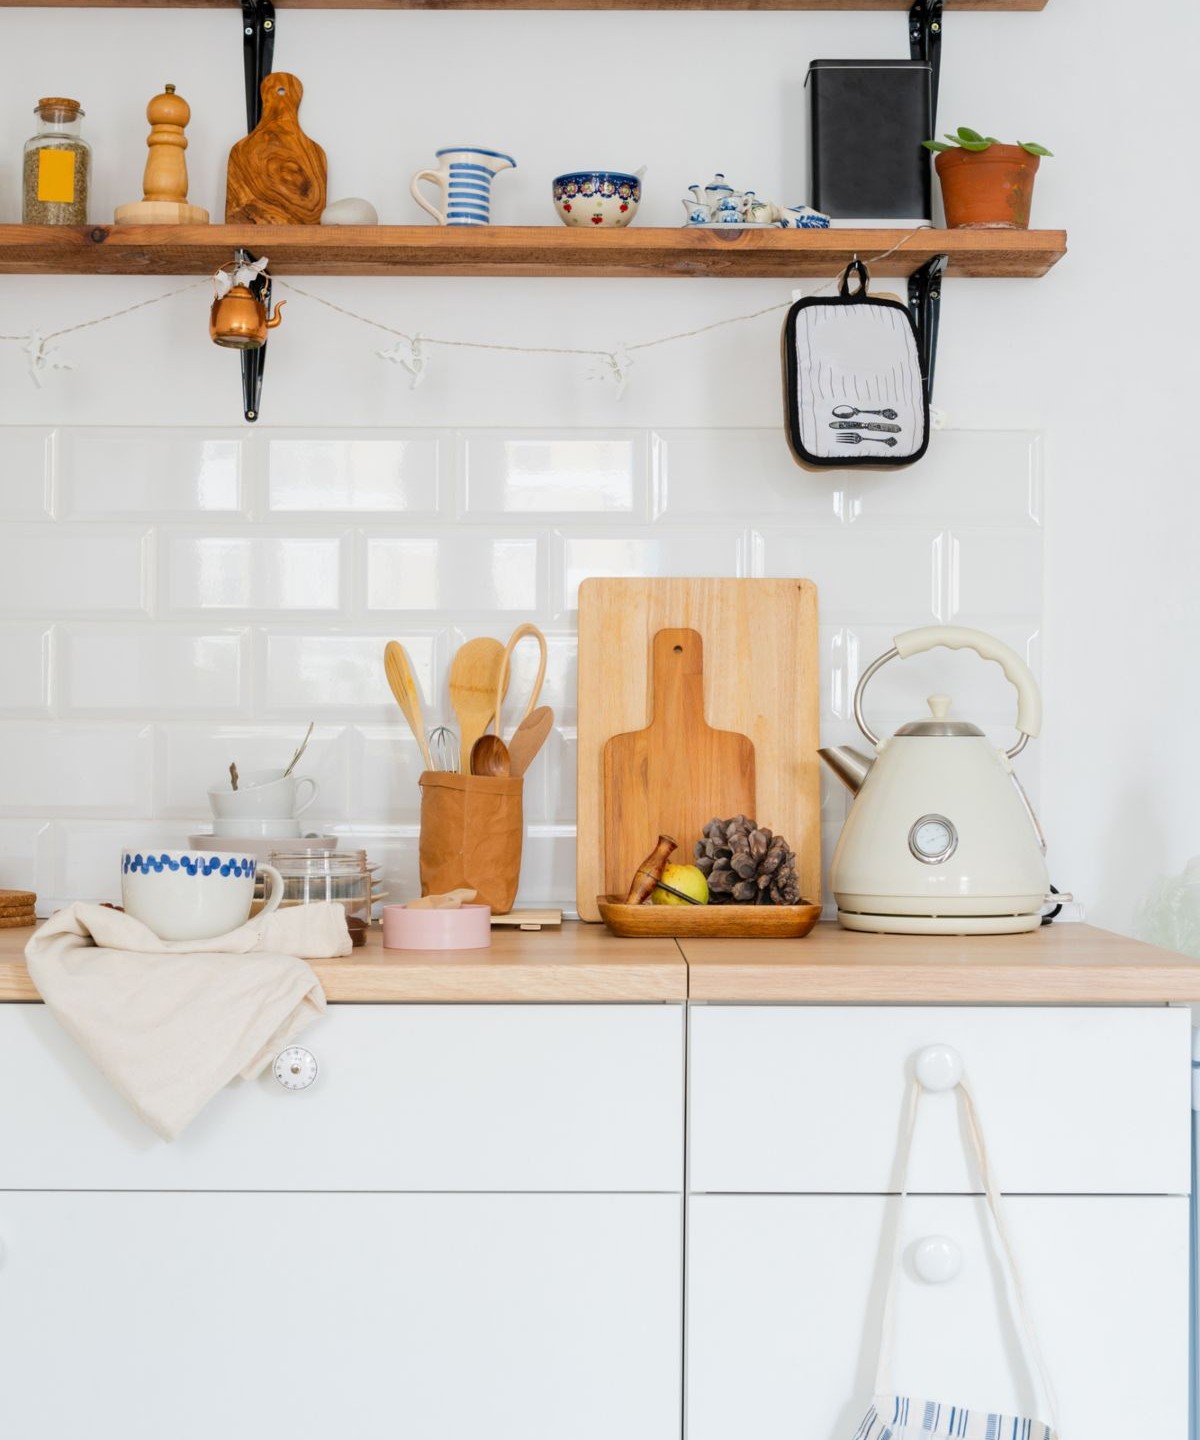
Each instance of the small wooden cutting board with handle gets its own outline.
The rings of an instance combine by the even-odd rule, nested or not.
[[[672,836],[679,844],[672,863],[691,864],[693,845],[710,819],[757,814],[754,743],[744,734],[713,729],[704,718],[703,640],[695,629],[661,629],[652,637],[651,722],[648,728],[611,737],[604,746],[604,809],[605,875],[609,884],[622,893],[660,833]]]
[[[297,77],[282,71],[265,76],[261,87],[262,117],[254,130],[231,149],[227,169],[226,224],[318,224],[326,203],[327,160],[324,149],[302,132],[297,114],[304,89]]]

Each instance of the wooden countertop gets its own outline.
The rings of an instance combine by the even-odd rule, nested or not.
[[[756,1001],[846,1003],[1069,1004],[1200,1002],[1200,961],[1080,923],[1055,924],[1028,934],[973,937],[880,935],[845,931],[833,923],[822,923],[803,941],[761,940],[745,946],[729,940],[688,940],[684,946],[689,972],[689,998],[696,1001]]]
[[[491,950],[450,952],[383,950],[379,928],[371,930],[367,945],[342,958],[312,962],[331,1002],[677,1002],[685,1000],[720,1002],[1035,1004],[1155,1004],[1200,1001],[1200,961],[1083,925],[1059,924],[1028,935],[1000,937],[932,937],[855,934],[825,922],[803,940],[637,940],[613,938],[603,926],[568,922],[539,932],[494,931]],[[31,930],[4,930],[0,932],[0,1001],[37,1001],[22,955]]]
[[[491,949],[471,951],[385,951],[379,926],[371,927],[366,945],[341,958],[311,961],[330,1002],[680,1002],[687,998],[687,966],[672,939],[620,940],[600,926],[566,923],[561,927],[532,932],[494,929]],[[1,930],[0,935],[0,1000],[38,1000],[25,966],[23,952],[32,930]]]

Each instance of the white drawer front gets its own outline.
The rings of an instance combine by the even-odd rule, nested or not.
[[[308,1440],[616,1440],[678,1440],[680,1429],[682,1200],[677,1196],[101,1194],[0,1194],[0,1234],[8,1250],[0,1277],[0,1433],[8,1440]]]
[[[1185,1010],[1154,1009],[698,1006],[690,1011],[690,1185],[695,1192],[886,1192],[898,1188],[894,1167],[903,1098],[915,1055],[930,1044],[950,1045],[960,1054],[978,1102],[1000,1184],[1005,1191],[1038,1193],[1187,1194],[1190,1189],[1190,1014]],[[930,1094],[922,1106],[914,1150],[911,1188],[915,1191],[962,1192],[981,1188],[965,1157],[953,1094]]]
[[[886,1265],[883,1241],[898,1202],[880,1197],[705,1196],[689,1202],[687,1440],[725,1440],[738,1435],[763,1440],[845,1440],[854,1434],[870,1403],[876,1366]],[[1023,1282],[1058,1400],[1063,1435],[1096,1440],[1186,1436],[1188,1409],[1188,1202],[1183,1198],[1016,1197],[1006,1207]],[[897,1292],[896,1390],[910,1397],[1031,1417],[1044,1410],[1022,1355],[1008,1298],[996,1289],[997,1258],[982,1198],[918,1196],[905,1211],[906,1268]],[[912,1243],[931,1235],[949,1235],[961,1248],[962,1266],[956,1278],[936,1285],[918,1280],[911,1270]]]
[[[312,1088],[289,1094],[269,1073],[253,1083],[237,1082],[219,1095],[172,1146],[162,1143],[134,1117],[41,1005],[0,1005],[0,1189],[568,1190],[681,1192],[683,1180],[683,1012],[681,1006],[334,1006],[297,1041],[317,1058],[320,1073]]]

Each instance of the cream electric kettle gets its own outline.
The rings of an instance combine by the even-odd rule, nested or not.
[[[863,673],[854,696],[854,719],[877,753],[869,758],[846,746],[823,749],[818,753],[855,795],[832,860],[831,882],[843,927],[853,930],[926,934],[998,934],[1037,930],[1049,895],[1044,836],[1010,762],[1041,729],[1041,699],[1033,674],[1013,650],[985,632],[959,627],[930,626],[907,631]],[[867,684],[882,666],[894,658],[907,658],[940,646],[973,649],[980,657],[997,662],[1017,691],[1018,743],[1008,752],[996,749],[976,725],[947,718],[951,700],[942,694],[929,697],[931,717],[905,724],[889,739],[880,740],[864,721],[862,703]]]

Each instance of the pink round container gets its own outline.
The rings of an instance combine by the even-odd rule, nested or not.
[[[491,907],[483,904],[468,904],[456,909],[410,909],[402,903],[382,906],[383,946],[392,949],[453,950],[488,948],[491,943]]]

